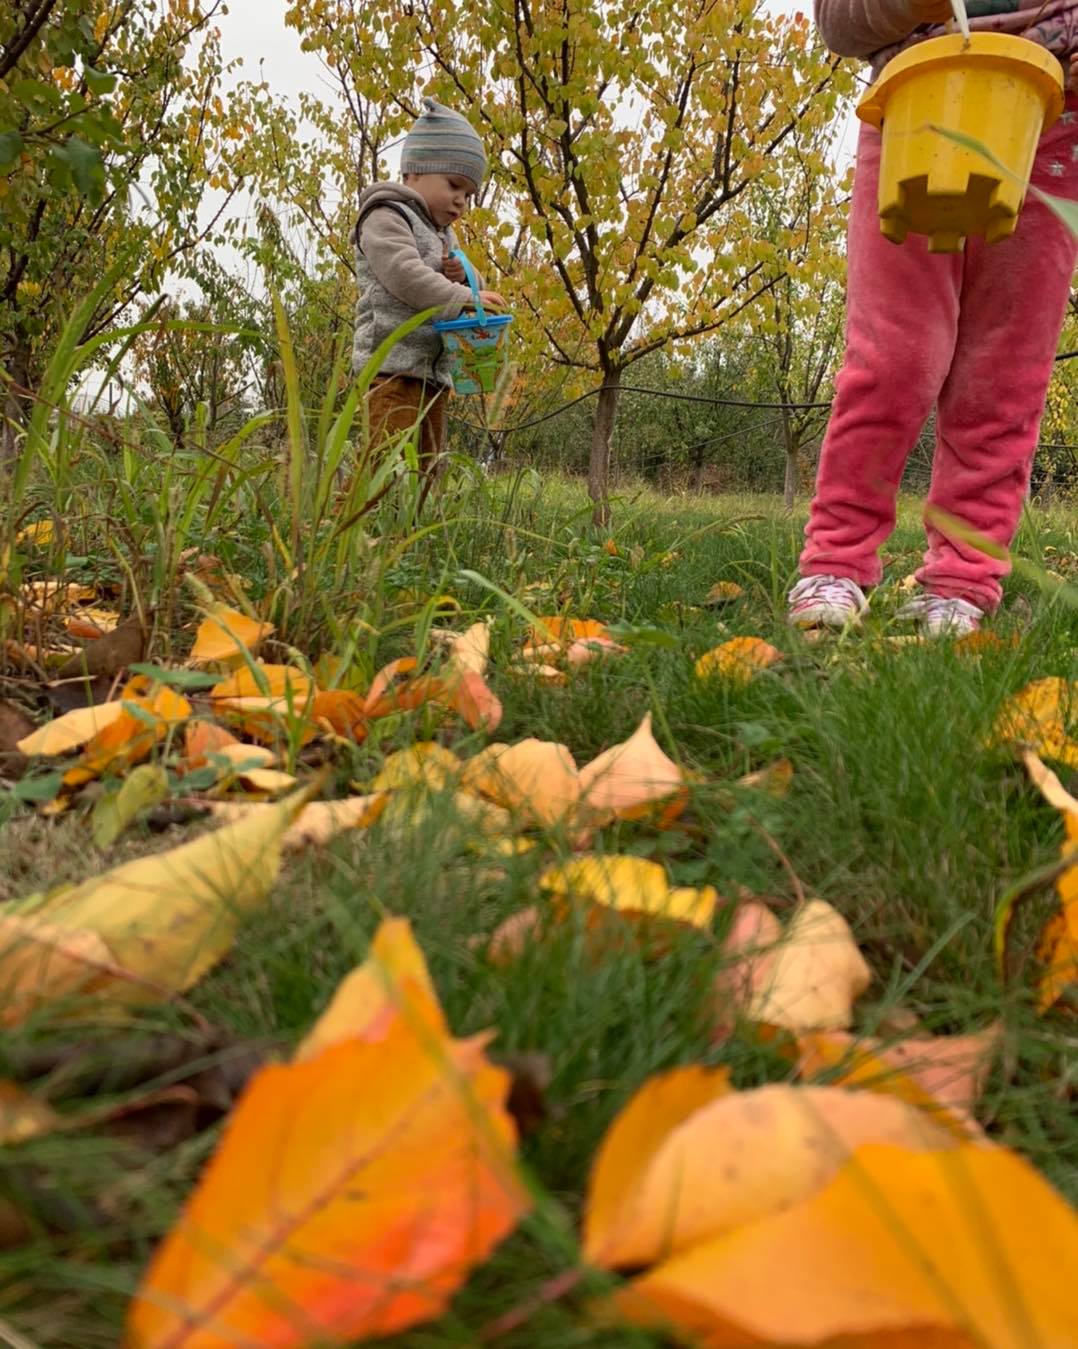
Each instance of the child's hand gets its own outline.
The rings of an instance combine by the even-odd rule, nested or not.
[[[926,24],[942,24],[948,22],[953,16],[953,11],[949,0],[910,0],[910,13],[918,26]]]
[[[498,292],[490,290],[481,290],[479,293],[479,298],[484,308],[503,309],[507,307],[505,299]]]
[[[461,284],[467,284],[467,279],[463,264],[459,258],[450,257],[447,249],[443,252],[442,265],[442,271],[448,280]]]

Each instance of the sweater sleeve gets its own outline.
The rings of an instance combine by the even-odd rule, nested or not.
[[[456,319],[472,297],[469,287],[451,281],[423,261],[417,248],[414,234],[406,221],[395,210],[374,208],[364,220],[359,234],[359,245],[374,275],[382,285],[403,304],[417,311],[439,306],[442,319]]]
[[[877,51],[909,36],[920,24],[912,14],[909,0],[814,0],[815,20],[826,44],[835,54],[857,57],[869,57]]]

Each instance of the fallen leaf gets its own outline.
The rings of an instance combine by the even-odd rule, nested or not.
[[[486,621],[482,621],[472,625],[465,633],[454,636],[450,644],[450,665],[453,670],[462,674],[471,672],[480,675],[485,672],[489,657],[490,635],[490,626]]]
[[[721,606],[742,598],[744,594],[744,588],[737,583],[729,581],[721,581],[714,584],[703,601],[704,605],[715,606]]]
[[[352,797],[336,801],[308,803],[282,837],[282,849],[291,852],[324,845],[340,834],[349,830],[369,827],[379,819],[389,799],[385,792],[371,795]],[[259,818],[266,819],[277,807],[269,804],[228,801],[207,803],[210,813],[223,823],[235,823]]]
[[[183,773],[192,772],[207,765],[211,756],[240,744],[237,738],[229,731],[213,722],[197,719],[187,721],[185,731],[184,758],[180,768]]]
[[[615,913],[646,919],[662,919],[709,931],[718,901],[718,893],[713,887],[691,888],[669,886],[665,870],[660,864],[639,857],[608,855],[583,857],[548,869],[540,876],[541,889],[568,900],[583,900]]]
[[[245,665],[248,654],[256,653],[263,641],[276,630],[272,624],[256,621],[239,611],[222,605],[218,605],[208,611],[207,616],[199,626],[189,660],[192,665],[219,663],[235,668]]]
[[[116,629],[120,621],[119,616],[115,611],[94,607],[80,608],[65,620],[65,627],[69,635],[86,640],[96,640]]]
[[[926,1112],[934,1123],[963,1139],[982,1136],[973,1113],[986,1081],[1003,1032],[999,1023],[982,1032],[958,1036],[913,1036],[888,1042],[868,1037],[857,1037],[838,1031],[808,1033],[798,1038],[799,1072],[804,1079],[824,1075],[829,1083],[890,1094]]]
[[[853,1003],[871,982],[871,973],[855,943],[846,920],[831,906],[822,900],[812,900],[797,910],[780,939],[768,949],[740,955],[732,967],[720,970],[717,985],[720,995],[740,986],[751,991],[743,1010],[747,1019],[794,1031],[842,1029],[851,1025]],[[749,928],[757,933],[768,930],[770,922],[756,909],[750,911]]]
[[[568,685],[569,677],[565,672],[549,664],[531,663],[525,662],[508,666],[508,674],[534,679],[540,682],[564,686]]]
[[[571,753],[565,745],[529,738],[512,745],[493,744],[463,765],[462,787],[479,792],[516,815],[522,824],[550,827],[563,820],[576,807],[580,797],[579,774]]]
[[[667,803],[661,817],[665,823],[683,810],[689,796],[681,770],[663,751],[652,736],[650,711],[628,740],[607,750],[578,772],[581,814],[588,813],[599,823],[611,818],[638,819],[653,813],[656,802]]]
[[[589,1185],[585,1214],[584,1251],[590,1263],[609,1268],[647,1266],[728,1231],[759,1221],[806,1200],[832,1181],[855,1148],[869,1142],[932,1148],[950,1147],[955,1143],[914,1108],[894,1099],[865,1092],[774,1084],[743,1092],[731,1091],[727,1071],[686,1066],[649,1080],[615,1121],[599,1149]]]
[[[1021,757],[1031,780],[1050,805],[1065,814],[1070,813],[1078,815],[1078,799],[1065,790],[1057,774],[1049,769],[1033,751],[1027,749],[1022,751]]]
[[[315,694],[315,686],[312,679],[303,671],[293,666],[254,663],[244,665],[232,675],[218,683],[211,691],[210,698],[215,705],[242,702],[249,699],[265,699],[277,701],[294,715],[304,715]]]
[[[175,1227],[155,1255],[131,1306],[125,1343],[132,1349],[207,1349],[227,1342],[288,1348],[385,1336],[439,1316],[474,1264],[484,1259],[530,1206],[513,1161],[514,1129],[505,1107],[509,1076],[484,1058],[482,1037],[456,1042],[438,1025],[416,1023],[413,1005],[393,988],[424,989],[423,958],[411,950],[386,958],[386,938],[378,965],[388,987],[356,985],[328,1015],[331,1042],[290,1065],[266,1067],[252,1080],[230,1119],[224,1138]]]
[[[782,659],[782,652],[759,638],[742,636],[734,638],[712,649],[699,658],[695,665],[696,676],[700,679],[706,679],[716,676],[735,683],[748,683],[757,673]]]
[[[1042,932],[1037,952],[1046,966],[1039,988],[1038,1011],[1047,1011],[1073,986],[1078,985],[1078,813],[1067,811],[1064,816],[1066,837],[1062,851],[1064,859],[1073,858],[1073,864],[1056,881],[1061,908],[1055,920],[1050,922]]]
[[[9,1147],[53,1132],[60,1122],[60,1118],[47,1102],[33,1095],[14,1082],[0,1079],[0,1146]]]
[[[76,709],[46,724],[17,742],[17,748],[28,757],[60,757],[86,744],[125,713],[122,701],[118,700]]]
[[[21,597],[28,606],[50,612],[65,608],[72,604],[94,600],[98,597],[96,590],[92,587],[76,583],[67,583],[56,580],[43,580],[26,583],[21,589]]]
[[[44,548],[54,540],[54,522],[52,518],[46,518],[25,527],[17,532],[15,536],[15,543],[25,543]]]
[[[505,965],[520,957],[536,937],[542,925],[542,914],[537,906],[532,905],[511,915],[501,922],[491,935],[486,947],[487,958],[495,965]],[[483,941],[479,937],[477,945]]]
[[[766,905],[756,900],[744,900],[737,906],[722,946],[723,962],[714,978],[715,1007],[713,1034],[715,1041],[725,1041],[734,1031],[738,1017],[765,992],[769,979],[774,948],[783,935],[780,921]]]
[[[1022,744],[1044,757],[1060,762],[1071,768],[1078,769],[1078,742],[1069,735],[1069,726],[1078,713],[1078,682],[1072,683],[1056,677],[1049,677],[1032,682],[1006,702],[995,724],[990,741],[991,745]]]
[[[615,655],[627,653],[628,648],[608,638],[591,638],[573,641],[566,652],[566,662],[573,669],[593,661]]]
[[[56,679],[61,680],[72,678],[92,678],[102,675],[114,675],[141,660],[145,650],[147,635],[141,617],[136,614],[121,622],[110,632],[93,641],[83,650],[74,655],[56,671]]]
[[[321,728],[328,727],[336,734],[360,744],[366,736],[368,720],[366,702],[355,692],[343,688],[316,692],[310,708],[310,719]]]
[[[94,844],[100,849],[108,848],[140,814],[167,799],[169,794],[168,773],[159,765],[143,764],[132,771],[118,788],[96,800],[91,818],[91,826]]]
[[[166,685],[153,683],[148,676],[140,675],[128,682],[121,700],[121,714],[89,741],[78,761],[64,774],[63,783],[70,790],[111,772],[125,769],[149,757],[155,746],[191,715],[192,708],[187,699]]]
[[[264,814],[229,825],[164,853],[140,858],[76,885],[20,901],[0,924],[0,985],[7,995],[0,1017],[4,1025],[18,1024],[36,1008],[77,992],[98,995],[115,1005],[164,998],[191,987],[228,952],[241,921],[263,902],[279,870],[282,837],[303,802],[302,792]]]
[[[789,759],[783,758],[761,770],[747,774],[738,779],[734,785],[741,789],[758,791],[780,799],[787,795],[794,776],[794,766]]]
[[[386,759],[380,771],[371,784],[371,791],[395,790],[416,785],[423,785],[434,790],[444,790],[460,778],[463,768],[462,761],[453,752],[434,742],[417,742],[406,749],[392,753]]]
[[[574,641],[598,638],[603,639],[611,638],[607,625],[597,620],[565,618],[560,616],[538,618],[538,625],[531,631],[532,645],[540,645],[544,643],[555,643],[567,647]]]
[[[615,1297],[617,1312],[635,1325],[672,1327],[701,1349],[725,1349],[752,1344],[882,1346],[897,1345],[995,1349],[1061,1348],[1075,1343],[1076,1327],[1073,1280],[1060,1274],[1078,1269],[1078,1223],[1068,1205],[1027,1162],[1005,1149],[971,1145],[933,1153],[870,1143],[858,1149],[829,1186],[797,1206],[698,1245],[645,1274]]]

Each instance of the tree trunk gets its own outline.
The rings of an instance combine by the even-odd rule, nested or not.
[[[588,477],[588,492],[594,504],[593,523],[602,527],[609,523],[609,488],[611,444],[620,394],[621,367],[603,370],[604,381],[598,396],[593,425]]]
[[[799,466],[799,446],[789,409],[784,409],[782,415],[785,451],[784,504],[786,511],[791,511],[795,503],[800,481]]]
[[[30,406],[29,395],[21,392],[30,388],[30,354],[28,346],[20,336],[16,336],[14,348],[6,360],[6,374],[8,378],[0,384],[3,392],[0,402],[0,470],[12,468],[20,453],[20,435],[26,424]]]

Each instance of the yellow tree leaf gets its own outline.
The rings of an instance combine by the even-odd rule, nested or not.
[[[1055,921],[1046,926],[1039,944],[1039,952],[1047,967],[1039,986],[1038,1009],[1045,1012],[1058,1001],[1069,988],[1078,984],[1078,813],[1068,811],[1063,818],[1067,837],[1063,847],[1063,858],[1073,857],[1073,864],[1058,878],[1057,889],[1060,901],[1060,912]]]
[[[111,962],[130,972],[136,981],[110,979],[106,990],[110,1002],[144,1001],[189,989],[229,950],[241,921],[263,902],[279,870],[281,839],[303,802],[302,792],[259,816],[245,819],[163,853],[134,860],[76,886],[67,887],[41,900],[22,901],[18,915],[29,924],[46,924],[73,937],[104,944]],[[0,953],[0,987],[7,987],[8,952]],[[39,991],[41,1001],[49,1001],[53,995],[49,986]],[[23,1003],[23,1015],[31,1008]]]
[[[1069,735],[1070,724],[1078,714],[1078,682],[1072,683],[1057,677],[1048,677],[1032,682],[1005,704],[995,724],[991,738],[992,745],[1023,743],[1038,754],[1078,769],[1078,742]]]
[[[285,832],[282,839],[282,849],[287,852],[301,851],[309,847],[321,846],[348,830],[365,828],[376,822],[384,810],[389,798],[384,792],[371,795],[351,797],[340,800],[309,802]],[[212,816],[224,823],[236,823],[261,818],[265,820],[277,807],[271,804],[236,801],[212,801],[207,803]]]
[[[955,1146],[954,1140],[906,1103],[873,1093],[775,1084],[744,1092],[728,1092],[724,1075],[702,1076],[700,1069],[683,1067],[647,1082],[612,1127],[598,1154],[590,1184],[585,1226],[585,1253],[592,1262],[607,1268],[645,1266],[713,1237],[800,1203],[830,1182],[855,1148],[867,1142],[896,1143],[926,1148]]]
[[[731,639],[706,653],[697,660],[694,671],[699,679],[706,679],[715,676],[736,683],[747,683],[759,672],[782,659],[782,652],[759,638],[744,636]]]
[[[253,620],[238,610],[219,605],[213,607],[199,626],[189,660],[191,664],[223,663],[236,669],[245,663],[245,653],[256,653],[262,642],[275,631],[273,624]]]
[[[932,1152],[869,1143],[859,1148],[828,1187],[792,1208],[695,1246],[645,1274],[616,1298],[618,1312],[636,1325],[671,1325],[699,1349],[724,1349],[759,1344],[847,1346],[860,1349],[897,1345],[954,1349],[1061,1349],[1078,1341],[1073,1279],[1062,1273],[1078,1270],[1078,1222],[1067,1204],[1027,1162],[1004,1149],[973,1145]]]
[[[916,1036],[891,1042],[836,1031],[807,1033],[798,1038],[799,1072],[806,1078],[824,1075],[831,1084],[865,1089],[895,1096],[925,1111],[937,1124],[961,1138],[981,1136],[973,1114],[1001,1039],[1002,1029],[998,1023],[982,1032],[959,1036]]]
[[[598,822],[615,817],[633,819],[647,815],[655,803],[676,798],[672,808],[675,814],[684,807],[687,796],[685,781],[680,769],[663,751],[652,736],[650,711],[628,740],[607,750],[579,771],[581,816],[594,816]],[[669,811],[663,814],[664,821],[670,818]]]
[[[736,582],[726,581],[719,581],[712,586],[704,600],[704,604],[714,606],[726,604],[743,597],[744,593],[743,587]]]
[[[264,1069],[252,1080],[234,1112],[223,1140],[177,1224],[156,1254],[131,1307],[125,1344],[131,1349],[213,1349],[227,1343],[275,1346],[280,1349],[385,1336],[438,1316],[469,1272],[515,1225],[529,1205],[513,1164],[514,1127],[505,1109],[509,1075],[485,1060],[482,1037],[457,1042],[430,1020],[417,1024],[407,998],[401,1008],[360,978],[316,1030],[325,1046],[307,1043],[300,1061]],[[422,988],[422,959],[397,930],[383,938],[380,957],[387,982]]]
[[[0,915],[0,1024],[10,1027],[19,1025],[40,1008],[90,994],[115,980],[124,981],[125,972],[119,969],[109,948],[99,934],[44,921],[33,915],[8,913]]]
[[[313,680],[303,671],[293,666],[256,663],[252,666],[245,665],[213,688],[210,695],[213,704],[226,704],[253,698],[278,700],[298,716],[305,712],[316,692]]]
[[[74,710],[49,722],[17,743],[18,750],[26,756],[59,757],[83,746],[124,714],[123,700],[117,700]]]
[[[434,790],[443,790],[460,777],[463,766],[457,755],[435,742],[417,742],[407,748],[390,754],[371,784],[371,791],[393,790],[422,784]]]

